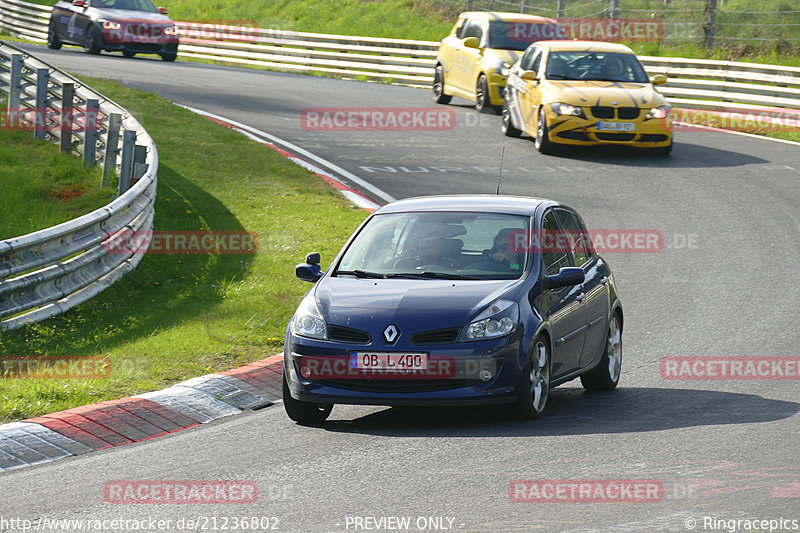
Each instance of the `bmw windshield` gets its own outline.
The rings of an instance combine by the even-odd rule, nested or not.
[[[383,214],[372,217],[349,245],[333,275],[382,278],[439,279],[518,279],[525,272],[528,259],[523,243],[529,229],[530,217],[489,213],[411,212]]]
[[[649,83],[649,78],[634,54],[611,52],[567,51],[552,51],[547,58],[546,77],[550,79],[611,81],[641,83]]]

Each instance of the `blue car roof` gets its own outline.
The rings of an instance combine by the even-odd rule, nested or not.
[[[492,195],[486,195],[451,195],[416,197],[400,200],[384,206],[377,210],[376,214],[407,212],[412,211],[459,211],[497,213],[532,216],[541,204],[557,204],[557,202],[540,198],[516,196]]]

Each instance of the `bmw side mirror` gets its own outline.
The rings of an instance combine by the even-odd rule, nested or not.
[[[585,279],[585,275],[582,268],[574,267],[562,267],[558,273],[544,278],[545,284],[545,289],[553,289],[563,287],[574,286],[583,283]]]
[[[654,85],[663,85],[667,83],[667,78],[665,75],[661,74],[656,74],[652,79],[653,86]]]
[[[165,7],[158,7],[158,11],[160,14],[167,15],[168,13],[168,9]]]
[[[295,269],[296,277],[302,280],[314,283],[322,277],[322,271],[319,265],[321,258],[319,252],[313,252],[308,254],[307,254],[305,262],[297,265]]]
[[[73,0],[73,5],[77,7],[85,7],[86,3],[85,0]]]
[[[463,45],[468,48],[472,48],[476,49],[480,48],[480,42],[478,38],[476,37],[466,37],[463,41]]]
[[[536,71],[526,70],[520,74],[520,78],[523,80],[528,81],[538,81],[538,77]]]

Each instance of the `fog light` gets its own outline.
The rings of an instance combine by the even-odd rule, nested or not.
[[[488,370],[481,370],[479,373],[479,377],[482,381],[487,382],[492,378],[492,373]]]

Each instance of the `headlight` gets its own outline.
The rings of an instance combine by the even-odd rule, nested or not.
[[[476,340],[502,337],[511,333],[515,328],[519,318],[519,312],[518,305],[514,302],[507,300],[498,300],[489,306],[474,319],[464,330],[462,334],[462,340]]]
[[[556,113],[560,115],[569,115],[573,116],[584,117],[584,114],[582,108],[575,106],[563,103],[551,103],[551,109]]]
[[[304,298],[293,317],[291,329],[293,334],[300,336],[318,339],[327,339],[326,330],[326,324],[316,304],[313,294],[309,294]]]
[[[176,26],[172,26],[171,27],[167,27],[164,31],[166,35],[178,35],[178,27]]]
[[[663,107],[652,108],[647,112],[646,118],[651,119],[662,119],[668,117],[671,109],[669,106],[661,106]]]
[[[494,69],[497,74],[501,74],[503,76],[509,76],[511,64],[509,62],[502,60],[498,60],[494,65]]]
[[[108,20],[104,20],[103,19],[102,24],[104,30],[118,30],[121,28],[121,24],[119,22]]]

